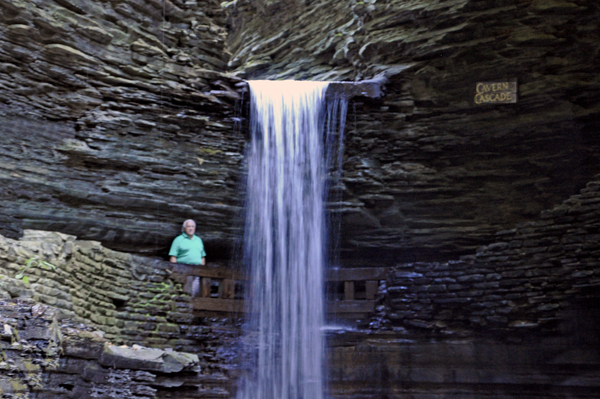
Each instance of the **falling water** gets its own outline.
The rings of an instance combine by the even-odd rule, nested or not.
[[[328,84],[323,82],[267,81],[251,81],[251,145],[248,156],[248,173],[244,256],[250,268],[250,287],[247,296],[250,314],[246,339],[252,370],[250,376],[242,380],[238,392],[238,399],[323,399],[323,372],[324,342],[321,329],[324,317],[324,277],[326,226],[324,206],[325,200],[326,154],[323,149],[323,126],[330,123],[326,119],[325,94]]]

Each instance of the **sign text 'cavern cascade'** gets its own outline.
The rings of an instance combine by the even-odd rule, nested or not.
[[[476,91],[474,101],[476,105],[490,104],[517,103],[517,83],[516,79],[511,81],[485,82],[478,82],[476,85]]]

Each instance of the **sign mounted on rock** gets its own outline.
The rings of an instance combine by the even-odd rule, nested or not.
[[[485,82],[477,82],[476,87],[474,101],[476,105],[493,104],[500,104],[517,103],[517,79],[509,81]]]

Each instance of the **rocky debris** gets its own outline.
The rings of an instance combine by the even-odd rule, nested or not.
[[[175,352],[166,352],[160,349],[144,348],[137,345],[131,348],[111,345],[105,345],[104,350],[98,362],[103,366],[121,369],[136,369],[166,373],[172,373],[192,369],[199,364],[199,359],[197,355]]]
[[[5,332],[0,335],[0,394],[7,398],[27,396],[61,398],[95,398],[99,397],[143,399],[172,397],[180,391],[190,398],[229,398],[230,380],[224,375],[202,366],[197,354],[174,351],[170,349],[155,349],[136,345],[130,346],[115,346],[105,339],[102,332],[89,325],[62,318],[55,308],[26,299],[0,301],[0,324]]]
[[[386,329],[402,328],[422,330],[444,335],[452,335],[465,332],[492,333],[505,337],[518,337],[522,331],[541,331],[554,334],[594,335],[600,327],[593,323],[582,324],[579,319],[584,314],[596,312],[600,285],[599,236],[600,220],[600,183],[597,178],[578,194],[571,197],[559,206],[544,212],[539,220],[520,225],[514,229],[496,233],[497,242],[480,248],[475,255],[466,256],[457,261],[427,263],[423,262],[400,264],[394,268],[380,293],[380,304],[378,318],[371,326]]]

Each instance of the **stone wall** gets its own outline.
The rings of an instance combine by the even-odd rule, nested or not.
[[[184,292],[181,285],[169,279],[170,271],[169,263],[156,259],[141,257],[106,249],[97,242],[77,240],[72,236],[51,232],[25,230],[23,237],[17,241],[0,236],[0,270],[3,277],[0,281],[0,289],[4,297],[27,298],[56,308],[62,317],[84,322],[97,329],[109,341],[116,344],[137,344],[159,348],[169,348],[197,353],[201,352],[217,363],[217,347],[229,336],[226,328],[221,329],[218,320],[204,322],[194,316],[189,295]],[[35,264],[23,273],[29,278],[28,283],[14,277],[33,259]],[[44,268],[36,260],[46,261],[56,269]]]
[[[496,242],[456,261],[401,263],[392,268],[387,279],[380,281],[377,314],[363,330],[340,329],[328,337],[329,388],[331,396],[337,398],[486,398],[497,399],[520,398],[594,398],[600,388],[600,324],[597,316],[600,309],[600,234],[600,176],[596,176],[582,191],[552,209],[542,212],[539,219],[496,234]]]
[[[600,297],[600,182],[597,177],[586,188],[560,205],[542,213],[539,219],[496,234],[497,242],[479,249],[475,255],[465,256],[457,261],[434,263],[410,263],[397,265],[380,290],[382,294],[380,312],[381,319],[374,324],[403,332],[404,328],[422,330],[444,335],[482,333],[517,339],[524,330],[556,334],[585,334],[598,328],[594,323],[578,324],[575,316],[583,311],[592,314]],[[575,323],[566,331],[570,323]]]
[[[201,354],[193,354],[168,350],[152,349],[136,345],[130,346],[116,346],[102,337],[102,333],[87,325],[64,319],[64,311],[26,299],[11,300],[1,299],[0,307],[0,394],[4,398],[55,398],[129,398],[133,399],[168,398],[183,395],[187,398],[230,398],[228,377],[214,369],[212,364]]]

